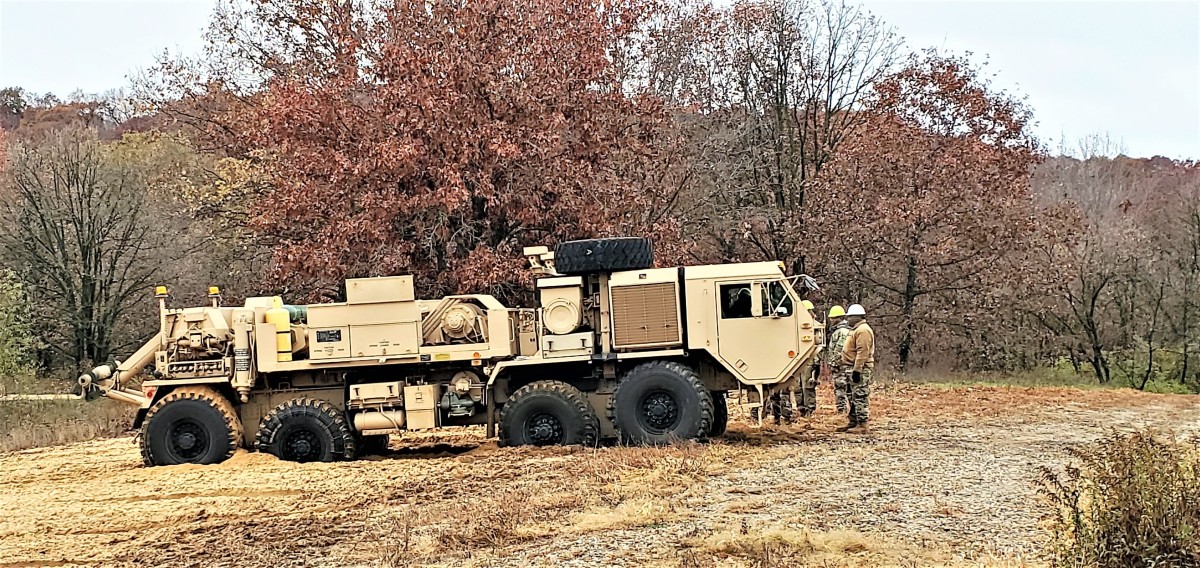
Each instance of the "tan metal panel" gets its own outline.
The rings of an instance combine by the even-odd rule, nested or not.
[[[408,429],[417,429],[434,428],[438,426],[438,416],[436,411],[439,395],[438,385],[416,385],[404,387],[404,395]]]
[[[406,301],[369,304],[353,304],[337,303],[308,305],[307,325],[314,327],[324,327],[387,324],[393,323],[416,322],[421,320],[420,307],[416,302]]]
[[[536,282],[536,288],[547,288],[581,286],[583,285],[583,278],[577,276],[569,277],[549,277],[539,278]]]
[[[619,348],[678,345],[681,341],[677,287],[675,281],[651,284],[615,287],[611,288],[614,332],[613,346]]]
[[[652,284],[674,282],[678,280],[679,275],[678,268],[661,268],[657,269],[649,269],[630,271],[615,272],[610,275],[610,285],[614,287],[621,286]]]
[[[351,357],[368,357],[417,353],[421,340],[417,322],[413,322],[373,325],[355,325],[350,327]]]
[[[414,292],[413,279],[411,275],[402,276],[350,279],[346,280],[347,290],[347,304],[371,304],[375,303],[413,301],[415,297]]]
[[[562,357],[591,354],[594,349],[594,333],[589,331],[565,335],[546,335],[541,338],[541,348],[543,352],[543,357],[548,358]]]
[[[359,384],[350,386],[349,406],[356,407],[372,404],[398,404],[402,402],[403,386],[400,381],[393,382]]]
[[[340,327],[308,328],[309,357],[314,360],[350,357],[350,335],[348,326],[338,326]]]

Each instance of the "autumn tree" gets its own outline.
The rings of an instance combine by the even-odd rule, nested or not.
[[[1103,138],[1091,137],[1036,169],[1033,187],[1041,201],[1067,204],[1079,211],[1081,231],[1072,244],[1058,243],[1046,247],[1061,276],[1040,319],[1063,343],[1062,349],[1076,365],[1085,362],[1099,382],[1106,383],[1118,378],[1125,384],[1143,389],[1158,378],[1196,387],[1194,358],[1197,278],[1197,252],[1200,248],[1198,175],[1195,165],[1161,158],[1142,160],[1122,156],[1120,147]]]
[[[865,303],[889,334],[900,369],[910,364],[920,342],[944,336],[969,336],[985,319],[1006,308],[1005,298],[1018,295],[1022,266],[1012,264],[1032,242],[1036,229],[1033,205],[1028,188],[1029,169],[1039,158],[1039,148],[1029,129],[1030,111],[1019,101],[993,89],[968,60],[929,52],[911,57],[903,69],[876,84],[861,127],[850,136],[822,176],[818,200],[829,207],[812,225],[822,252],[824,273],[831,275],[832,295]]]
[[[666,112],[657,97],[625,91],[609,53],[610,47],[636,31],[649,6],[637,1],[611,3],[565,0],[527,4],[500,1],[404,3],[331,3],[312,0],[262,0],[245,4],[224,4],[210,29],[210,57],[226,65],[199,73],[189,65],[164,69],[165,90],[196,102],[177,115],[265,174],[270,183],[247,198],[248,226],[272,242],[276,275],[329,297],[343,277],[412,272],[429,295],[464,289],[487,290],[512,298],[523,275],[518,259],[523,245],[607,234],[650,234],[669,241],[672,226],[664,211],[670,203],[652,166]]]
[[[151,222],[140,215],[145,186],[129,171],[113,165],[106,150],[91,130],[71,128],[53,134],[38,143],[18,143],[9,149],[11,164],[5,180],[2,210],[4,229],[0,239],[6,257],[25,285],[25,291],[38,307],[38,323],[48,326],[46,340],[48,347],[76,364],[110,359],[119,318],[151,285],[154,268],[147,260]]]
[[[806,223],[824,205],[809,198],[809,188],[849,134],[863,125],[866,115],[856,112],[878,81],[888,74],[899,57],[900,40],[893,30],[860,6],[836,0],[743,0],[726,7],[685,4],[677,17],[656,31],[643,78],[654,90],[692,112],[687,118],[696,155],[693,188],[683,209],[704,241],[701,247],[716,251],[708,260],[763,258],[783,260],[796,272],[805,271]]]

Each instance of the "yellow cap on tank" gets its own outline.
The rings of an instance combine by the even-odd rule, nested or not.
[[[211,295],[219,295],[220,293],[219,287],[215,286],[210,286],[208,289],[208,294]]]

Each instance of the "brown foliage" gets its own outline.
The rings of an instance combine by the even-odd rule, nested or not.
[[[927,54],[913,57],[905,68],[876,85],[867,123],[848,139],[819,182],[821,201],[832,206],[808,227],[823,246],[825,266],[835,277],[834,295],[849,302],[861,300],[875,316],[885,323],[901,368],[909,362],[920,335],[967,333],[1019,291],[1014,288],[1026,267],[1017,262],[1036,234],[1034,208],[1028,189],[1028,171],[1040,157],[1037,145],[1028,130],[1029,112],[1017,101],[991,90],[966,59]]]
[[[593,1],[567,0],[529,4],[495,1],[366,7],[304,0],[263,0],[240,11],[227,8],[213,25],[213,49],[229,49],[238,63],[266,78],[249,96],[224,96],[224,105],[196,106],[209,133],[230,141],[227,147],[252,149],[273,182],[253,210],[249,225],[274,239],[276,274],[319,286],[321,295],[332,296],[342,277],[412,272],[428,295],[468,289],[517,296],[522,275],[518,259],[523,245],[605,234],[650,234],[669,240],[672,226],[664,214],[671,197],[653,168],[667,113],[658,98],[626,94],[607,55],[608,48],[634,32],[650,6],[643,1],[618,2],[602,9]],[[235,75],[217,75],[201,88],[235,92]]]
[[[645,82],[654,90],[695,114],[683,121],[694,160],[693,180],[682,212],[701,226],[691,232],[698,239],[696,257],[708,261],[780,259],[796,272],[806,271],[805,258],[812,253],[804,227],[823,205],[808,194],[813,183],[852,132],[863,125],[866,115],[852,111],[863,103],[875,83],[888,74],[899,57],[899,36],[861,7],[836,1],[746,0],[723,6],[688,2],[653,35],[654,48],[647,57]]]
[[[1088,140],[1074,157],[1064,156],[1048,160],[1034,175],[1034,187],[1041,201],[1071,208],[1080,219],[1080,234],[1075,240],[1047,243],[1046,254],[1059,269],[1060,278],[1045,299],[1038,321],[1061,339],[1062,347],[1078,370],[1085,363],[1100,383],[1117,379],[1144,389],[1157,377],[1196,387],[1200,382],[1200,363],[1195,362],[1200,327],[1197,323],[1197,292],[1200,288],[1200,169],[1193,163],[1158,158],[1147,160],[1108,156],[1120,150],[1104,140]]]

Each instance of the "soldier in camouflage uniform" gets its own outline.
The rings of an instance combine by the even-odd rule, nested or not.
[[[839,305],[835,305],[829,311],[828,320],[834,327],[828,335],[829,344],[825,352],[825,360],[830,370],[830,374],[833,378],[836,408],[839,414],[846,412],[849,405],[847,377],[841,370],[841,356],[843,348],[850,331],[847,323],[844,318],[845,310]]]
[[[816,392],[819,380],[820,365],[811,365],[802,369],[798,380],[800,389],[798,403],[800,416],[809,417],[815,412],[817,404]],[[803,300],[802,305],[816,321],[816,316],[813,312],[814,306],[810,300]]]
[[[851,330],[844,344],[841,357],[843,372],[847,378],[850,392],[849,423],[845,430],[866,428],[869,416],[869,396],[874,364],[874,332],[865,320],[866,314],[861,305],[855,304],[847,308],[846,315]]]

